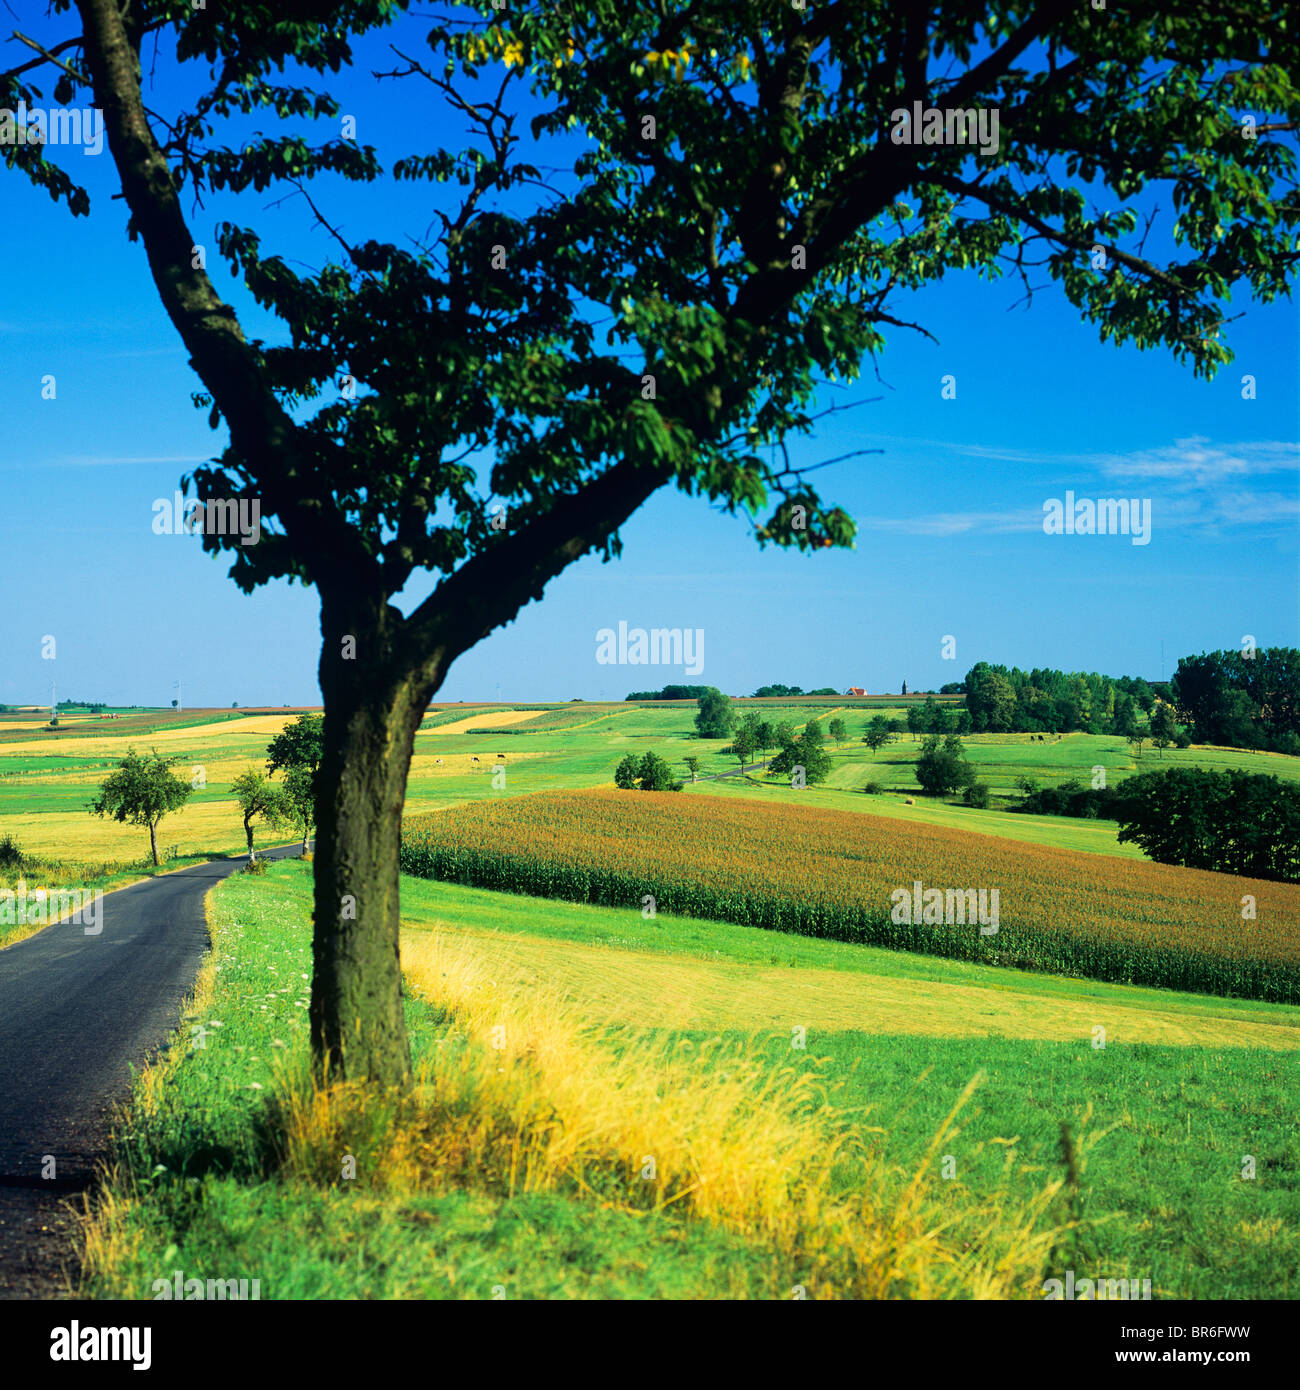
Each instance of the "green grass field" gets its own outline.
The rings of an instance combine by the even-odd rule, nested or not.
[[[1155,1297],[1295,1298],[1300,1264],[1300,1150],[1292,1098],[1300,1009],[1040,975],[718,924],[403,879],[408,1028],[427,1083],[418,1115],[372,1108],[338,1115],[306,1094],[310,884],[305,864],[229,879],[209,901],[217,948],[188,1019],[208,1028],[203,1050],[178,1050],[142,1074],[116,1136],[118,1169],[88,1229],[83,1293],[141,1299],[177,1268],[201,1277],[259,1278],[262,1297],[604,1298],[837,1297],[1039,1297],[1045,1277],[1151,1278]],[[720,744],[695,737],[692,704],[463,705],[432,708],[417,737],[406,808],[411,815],[487,798],[606,786],[621,756],[653,749],[687,776],[682,758],[699,756],[702,780],[683,792],[816,806],[952,827],[1037,845],[1140,859],[1107,822],[1021,815],[1007,809],[1018,777],[1089,782],[1099,765],[1110,784],[1139,770],[1121,739],[1073,734],[1044,745],[1020,735],[970,737],[967,753],[995,797],[988,811],[919,796],[908,735],[873,757],[859,741],[867,717],[899,706],[788,700],[764,703],[766,714],[797,724],[841,714],[851,728],[826,785],[797,792],[757,770],[717,780],[737,767]],[[296,711],[132,711],[121,721],[66,718],[58,731],[39,732],[40,715],[0,719],[0,825],[54,882],[108,887],[141,875],[148,835],[86,814],[98,783],[130,744],[174,755],[182,772],[202,767],[207,783],[158,833],[181,859],[243,850],[230,784]],[[536,1070],[526,1053],[498,1066],[486,1034],[498,992],[505,1017],[571,1018],[585,1040],[563,1070]],[[675,1187],[658,1198],[638,1180],[636,1164],[661,1141],[633,1121],[679,1094],[696,1097],[697,1129],[677,1115]],[[1194,748],[1145,754],[1139,768],[1202,765],[1300,776],[1300,758]],[[696,1160],[712,1174],[734,1162],[734,1207],[712,1211],[681,1174]],[[589,1136],[583,1159],[537,1159],[558,1132]],[[1062,1124],[1084,1165],[1077,1188],[1064,1181]],[[486,995],[446,993],[463,970],[479,971]],[[761,1183],[780,1171],[799,1196],[776,1199]],[[563,1032],[540,1040],[561,1058],[579,1044]],[[821,1212],[815,1222],[786,1230],[780,1212]],[[341,1155],[358,1158],[358,1181],[341,1176]],[[561,1131],[539,1118],[570,1106]],[[286,838],[262,829],[259,846]]]
[[[1051,786],[1074,777],[1088,783],[1099,766],[1111,785],[1136,771],[1166,766],[1239,767],[1293,779],[1300,777],[1300,757],[1206,748],[1144,752],[1139,769],[1123,739],[1075,734],[1042,745],[1024,735],[973,735],[966,740],[969,759],[994,796],[988,811],[919,796],[913,768],[920,745],[905,734],[874,757],[859,740],[868,718],[878,712],[900,718],[903,708],[853,700],[789,700],[753,701],[766,717],[800,726],[812,718],[844,717],[851,735],[841,748],[829,742],[835,765],[826,784],[798,792],[758,772],[710,781],[739,768],[722,741],[698,739],[693,726],[694,704],[583,703],[497,706],[481,704],[432,707],[417,735],[406,805],[409,815],[488,797],[608,785],[622,756],[654,749],[688,779],[683,758],[697,756],[703,781],[686,789],[782,801],[797,795],[810,804],[951,826],[1042,845],[1140,858],[1137,847],[1118,844],[1113,822],[1024,815],[1008,810],[1019,775]],[[68,715],[58,731],[33,732],[41,716],[0,716],[0,833],[12,833],[25,851],[70,863],[137,863],[148,849],[146,833],[94,819],[85,810],[99,783],[130,744],[176,756],[181,771],[203,768],[207,781],[182,812],[163,820],[159,840],[183,856],[238,852],[244,843],[229,784],[247,765],[264,765],[268,739],[298,711],[170,711],[128,711],[121,722]],[[505,754],[506,777],[494,779],[491,769],[497,754]],[[862,789],[871,780],[883,786],[882,795],[866,796]],[[260,829],[258,843],[278,843],[275,833]]]
[[[1020,1295],[1041,1296],[1041,1280],[1073,1268],[1079,1276],[1151,1278],[1155,1297],[1294,1298],[1300,1262],[1300,1140],[1293,1123],[1294,1056],[1300,1045],[1300,1010],[1012,973],[699,921],[645,921],[635,912],[548,902],[404,879],[404,952],[416,960],[431,942],[469,954],[500,989],[558,991],[598,1029],[606,1047],[639,1058],[649,1042],[696,1049],[696,1072],[732,1066],[739,1056],[773,1076],[800,1072],[816,1083],[838,1130],[860,1140],[859,1158],[838,1164],[831,1180],[841,1194],[869,1180],[887,1207],[922,1170],[929,1218],[972,1233],[989,1210],[1022,1211],[1059,1171],[1062,1122],[1087,1152],[1080,1188],[1041,1213],[1042,1222],[1076,1220],[1068,1237],[1043,1247]],[[178,1268],[201,1277],[259,1277],[262,1297],[780,1297],[803,1278],[823,1297],[837,1292],[739,1232],[668,1209],[637,1212],[572,1182],[544,1191],[509,1190],[469,1173],[435,1190],[293,1172],[268,1150],[268,1102],[305,1061],[310,884],[307,866],[286,862],[264,877],[228,879],[212,900],[220,966],[189,1020],[207,1026],[205,1049],[185,1052],[139,1081],[131,1120],[119,1129],[120,1175],[92,1233],[87,1295],[149,1298],[152,1280]],[[414,989],[407,1004],[416,1060],[470,1045],[451,1011]],[[970,1081],[980,1080],[938,1152],[930,1142]],[[366,1163],[365,1127],[344,1146]],[[1105,1047],[1094,1047],[1096,1025],[1107,1028]]]

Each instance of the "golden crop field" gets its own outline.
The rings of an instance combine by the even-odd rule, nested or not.
[[[776,811],[766,805],[716,797],[599,790],[534,796],[468,806],[406,822],[402,855],[405,872],[502,890],[640,908],[652,896],[656,913],[679,914],[1062,974],[1288,1002],[1300,1002],[1300,886],[1142,862],[1111,859],[866,815],[792,806]],[[997,931],[984,935],[976,922],[898,921],[896,889],[911,897],[917,880],[929,891],[998,893]]]

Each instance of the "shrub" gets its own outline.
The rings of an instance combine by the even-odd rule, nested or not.
[[[883,790],[882,785],[878,782],[874,781],[868,781],[863,788],[864,793],[870,795],[879,795]]]
[[[21,850],[18,844],[11,835],[7,834],[0,838],[0,869],[11,871],[21,870],[26,862],[26,857]]]
[[[988,807],[990,794],[986,784],[976,782],[966,787],[963,798],[966,805],[982,809]]]

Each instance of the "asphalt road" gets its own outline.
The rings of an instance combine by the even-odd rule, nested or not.
[[[76,1269],[70,1197],[77,1207],[104,1152],[112,1109],[129,1096],[132,1072],[157,1053],[180,1022],[180,1005],[191,988],[209,941],[203,906],[207,891],[246,862],[240,857],[197,865],[105,895],[99,934],[87,935],[82,925],[60,923],[0,952],[0,1298],[48,1298],[66,1294]],[[265,852],[276,859],[301,853],[293,846]],[[52,1155],[55,1176],[45,1176]]]

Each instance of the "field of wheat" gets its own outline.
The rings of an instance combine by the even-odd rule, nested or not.
[[[777,809],[737,799],[602,790],[514,798],[408,820],[404,830],[402,864],[406,873],[508,891],[735,922],[758,927],[1062,974],[1290,1003],[1300,1002],[1300,887],[1149,863],[1115,860],[859,814],[787,805]],[[917,881],[926,889],[998,891],[998,931],[982,935],[978,925],[898,921],[898,889],[910,896]]]

